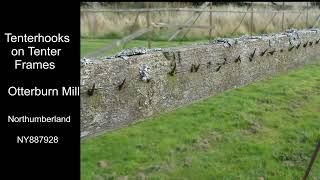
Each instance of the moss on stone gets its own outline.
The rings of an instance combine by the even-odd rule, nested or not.
[[[101,107],[101,101],[103,100],[103,96],[102,96],[101,92],[100,92],[96,90],[93,94],[92,96],[88,96],[87,99],[88,104],[89,104],[95,109],[99,108],[100,105]]]
[[[171,88],[175,88],[177,84],[177,77],[176,76],[172,76],[168,74],[167,73],[168,86]]]

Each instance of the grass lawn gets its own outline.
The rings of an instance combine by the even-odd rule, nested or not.
[[[227,91],[217,96],[211,97],[182,108],[150,118],[126,128],[115,130],[99,136],[86,139],[81,141],[81,180],[98,179],[125,179],[125,175],[130,179],[245,179],[302,179],[305,170],[316,145],[316,141],[320,138],[320,61],[281,75],[240,88]],[[320,178],[320,159],[318,156],[310,175],[312,180]]]
[[[82,37],[81,40],[81,57],[83,57],[89,53],[99,49],[108,45],[115,41],[120,40],[118,39],[111,39],[100,37],[101,38],[86,37]],[[208,38],[206,39],[192,39],[180,41],[181,40],[172,41],[168,42],[167,40],[162,40],[156,39],[152,41],[152,48],[163,48],[180,46],[185,45],[190,45],[196,43],[205,42],[209,42]],[[129,41],[125,46],[116,47],[111,50],[110,51],[103,54],[102,55],[110,56],[115,54],[126,48],[141,47],[147,47],[147,40],[142,38],[143,39],[138,39]],[[215,37],[211,40],[218,38],[224,38],[239,37],[246,34],[242,33],[238,33],[232,34],[228,33],[224,33],[219,37]],[[260,35],[264,33],[259,32],[255,32],[257,33],[253,33],[253,35]]]
[[[82,38],[81,41],[81,57],[85,56],[87,54],[105,46],[117,40],[118,39],[92,39]],[[198,42],[208,42],[208,40],[200,40],[198,41],[181,41],[183,42],[177,41],[170,41],[172,42],[164,41],[152,41],[152,48],[159,48],[172,47],[191,44]],[[147,47],[147,41],[145,40],[132,40],[124,47],[126,48],[139,47]],[[117,47],[119,48],[115,48],[108,52],[103,55],[112,55],[118,52],[123,48],[121,47]]]

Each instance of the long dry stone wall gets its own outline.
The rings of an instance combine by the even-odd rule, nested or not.
[[[82,59],[81,76],[81,136],[86,136],[104,130],[116,128],[129,124],[139,119],[172,109],[192,102],[198,99],[214,95],[227,89],[238,87],[254,82],[305,64],[320,58],[320,29],[297,31],[292,29],[282,33],[251,37],[244,36],[236,39],[222,39],[203,44],[172,48],[147,50],[143,49],[135,49],[121,53],[111,58],[95,59]]]

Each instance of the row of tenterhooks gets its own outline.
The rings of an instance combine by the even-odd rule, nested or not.
[[[205,64],[197,63],[199,64],[193,64],[192,62],[190,69],[177,71],[177,65],[174,57],[174,61],[171,65],[171,69],[168,73],[168,75],[173,76],[176,74],[186,72],[195,73],[199,71],[200,67],[204,67],[211,68],[212,66],[212,62],[210,61]],[[294,49],[298,49],[302,46],[303,48],[307,48],[309,46],[313,46],[313,44],[319,44],[320,39],[314,41],[308,41],[302,44],[301,42],[295,46],[293,45],[288,48],[288,52],[290,52]],[[267,48],[259,53],[260,56],[265,56],[263,55],[268,54],[272,56],[276,51],[276,49],[271,50]],[[218,72],[220,71],[221,67],[227,64],[227,58],[225,57],[222,63],[217,63],[217,65],[215,71]],[[255,49],[250,53],[248,58],[250,62],[252,62],[257,52],[257,48],[253,48]],[[117,89],[120,91],[123,89],[126,82],[126,78],[125,78],[117,85]],[[87,95],[92,96],[94,92],[97,88],[95,88],[95,82],[89,90],[88,88]],[[240,55],[233,60],[234,63],[241,63],[242,60]],[[181,57],[180,52],[178,52],[178,59],[180,62]],[[281,53],[285,50],[281,49],[279,51]]]

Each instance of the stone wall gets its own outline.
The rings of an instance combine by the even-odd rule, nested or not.
[[[102,59],[88,60],[81,68],[81,136],[86,136],[104,130],[116,128],[132,123],[136,120],[181,106],[202,98],[214,95],[228,89],[245,85],[271,76],[305,64],[320,57],[320,29],[298,31],[292,30],[282,33],[252,37],[242,37],[234,39],[226,39],[213,41],[209,43],[173,48],[168,48],[146,53],[139,53],[142,55],[121,56],[110,59]]]

